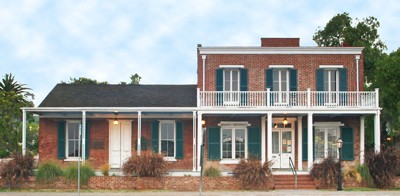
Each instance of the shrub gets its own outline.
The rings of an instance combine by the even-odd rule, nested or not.
[[[104,164],[100,166],[100,170],[103,175],[105,176],[109,176],[110,165],[108,164]]]
[[[339,164],[340,163],[336,162],[336,159],[331,156],[322,160],[322,162],[318,163],[314,163],[312,168],[310,172],[311,176],[316,179],[320,179],[321,181],[319,185],[317,186],[321,187],[320,186],[328,188],[337,185],[338,170]]]
[[[272,180],[272,173],[271,169],[272,163],[271,161],[266,162],[263,164],[257,159],[259,158],[255,156],[251,156],[246,160],[241,160],[238,165],[234,168],[233,173],[234,171],[234,175],[241,183],[243,188],[246,189],[255,188],[259,188],[268,183]]]
[[[81,165],[80,172],[80,184],[83,185],[87,185],[90,177],[95,175],[94,169],[88,164],[84,164],[86,165]],[[78,182],[78,165],[74,163],[74,164],[69,165],[65,170],[65,172],[64,174],[67,180],[72,181]]]
[[[10,157],[12,159],[2,165],[0,169],[0,174],[1,178],[6,179],[8,185],[10,190],[11,186],[12,185],[16,184],[20,181],[22,181],[28,179],[28,177],[33,175],[34,162],[34,158],[31,154],[27,152],[28,153],[24,156],[16,152],[13,152]]]
[[[141,177],[159,177],[163,176],[166,172],[166,164],[161,154],[154,153],[151,151],[142,151],[141,155],[135,156],[130,157],[122,166],[122,170],[125,175],[129,175],[131,176],[135,175]]]
[[[373,187],[373,180],[369,171],[368,165],[367,164],[363,164],[361,165],[357,165],[357,170],[359,173],[362,179],[362,183],[366,186],[369,187]]]
[[[353,166],[349,166],[343,169],[343,179],[345,180],[354,179],[357,183],[361,183],[362,181],[362,177],[357,168],[358,167]]]
[[[221,176],[221,172],[219,168],[212,166],[208,166],[210,167],[206,167],[203,172],[203,175],[209,177],[219,177]]]
[[[397,169],[400,165],[400,155],[399,150],[394,147],[383,147],[380,153],[370,152],[367,157],[366,161],[375,186],[379,188],[387,188],[394,187],[395,183],[394,178],[396,174]]]
[[[36,173],[36,179],[39,183],[44,184],[48,184],[55,181],[58,176],[62,176],[63,174],[63,172],[60,166],[57,162],[53,161],[48,161],[39,165],[38,169]]]

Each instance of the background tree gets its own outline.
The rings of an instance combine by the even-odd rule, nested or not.
[[[386,46],[379,38],[378,29],[380,25],[379,21],[375,17],[371,16],[360,20],[356,18],[354,23],[348,13],[344,12],[335,16],[328,22],[324,28],[318,27],[312,39],[317,43],[318,46],[323,46],[327,47],[334,46],[343,46],[347,45],[360,47],[364,47],[364,66],[365,76],[368,82],[373,82],[376,67],[376,63],[380,60],[383,54],[383,50],[385,50]]]
[[[61,81],[61,83],[66,84],[108,84],[108,82],[106,81],[100,82],[94,79],[86,78],[87,77],[82,77],[76,78],[70,77],[70,81],[68,82]]]
[[[131,81],[130,84],[139,84],[142,77],[140,77],[136,72],[135,74],[130,76]]]
[[[25,84],[22,84],[16,81],[15,80],[13,74],[6,74],[3,78],[0,83],[0,145],[0,157],[4,157],[9,155],[13,151],[19,151],[21,150],[20,146],[22,133],[21,126],[22,114],[21,107],[32,107],[33,103],[30,98],[34,97],[32,93],[29,92],[30,88],[27,88]]]

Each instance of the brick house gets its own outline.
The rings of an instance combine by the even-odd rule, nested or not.
[[[89,160],[95,168],[108,163],[114,168],[120,168],[126,158],[138,154],[147,149],[164,154],[166,160],[171,162],[169,170],[200,171],[200,148],[204,142],[205,161],[216,161],[223,165],[231,166],[237,164],[240,159],[255,155],[263,162],[270,160],[274,161],[273,168],[285,170],[289,168],[289,159],[293,162],[297,170],[308,171],[314,163],[328,156],[339,157],[336,142],[339,137],[343,139],[342,158],[350,163],[364,163],[364,119],[366,115],[375,115],[375,149],[379,152],[380,140],[380,114],[378,90],[368,92],[364,91],[363,48],[357,47],[300,47],[298,38],[261,38],[261,47],[207,47],[197,45],[197,85],[86,85],[58,84],[37,108],[23,108],[24,119],[23,132],[26,132],[25,116],[27,112],[40,114],[39,152],[41,161],[47,159],[57,159],[61,162],[76,161],[78,156],[79,138],[79,129],[82,133],[82,157]],[[23,151],[25,151],[25,140],[23,140]]]

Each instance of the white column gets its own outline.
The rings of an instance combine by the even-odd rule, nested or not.
[[[365,118],[366,117],[362,116],[360,118],[360,164],[363,164],[364,162],[364,158],[365,144],[364,140],[365,142]]]
[[[22,155],[25,156],[26,152],[26,110],[24,109],[22,109]]]
[[[86,139],[86,111],[82,111],[82,150],[81,148],[82,154],[81,152],[82,156],[82,163],[85,164],[86,154],[85,155],[86,149],[85,151],[86,147],[86,141],[85,143]]]
[[[206,74],[205,69],[206,63],[205,63],[207,55],[206,57],[206,55],[202,55],[203,68],[202,81],[203,79],[202,85],[203,83],[202,88],[203,93],[205,90],[205,72]]]
[[[380,127],[380,111],[377,111],[376,115],[375,113],[374,126],[374,140],[375,152],[380,152],[380,130],[381,132]]]
[[[298,149],[298,170],[302,170],[302,118],[303,118],[302,116],[298,116],[297,119],[297,123],[298,127],[297,125],[298,143],[297,141],[298,147],[297,147]]]
[[[141,153],[141,122],[142,124],[141,119],[142,116],[141,111],[138,111],[138,127],[137,134],[138,132],[137,137],[138,137],[137,140],[138,141],[137,144],[137,154],[140,155]]]
[[[314,155],[313,148],[313,115],[312,113],[308,113],[307,133],[308,139],[307,137],[308,147],[308,160],[307,169],[310,171],[313,164],[313,153]]]
[[[268,161],[272,160],[272,127],[273,129],[272,120],[272,113],[268,113],[267,118],[267,153]]]
[[[265,124],[266,120],[266,116],[262,116],[261,119],[261,163],[264,164],[266,160],[265,151],[266,153],[266,143],[265,139],[266,133],[266,128]]]
[[[193,160],[193,171],[196,171],[196,153],[197,155],[196,146],[196,111],[193,111],[193,120],[192,122],[193,126],[192,124],[193,130],[193,148],[192,146],[193,152],[192,158]]]
[[[197,171],[201,171],[200,162],[201,150],[201,146],[203,143],[203,136],[202,119],[202,113],[199,112],[197,118]]]

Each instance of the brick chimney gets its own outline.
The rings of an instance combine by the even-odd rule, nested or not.
[[[261,47],[300,47],[300,43],[299,45],[300,38],[261,38]]]

